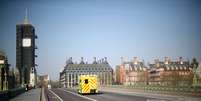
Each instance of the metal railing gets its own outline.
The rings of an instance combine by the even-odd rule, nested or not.
[[[168,86],[152,85],[108,85],[103,87],[118,88],[125,88],[134,89],[138,89],[146,91],[160,91],[175,92],[183,92],[196,93],[200,93],[201,95],[201,86]]]

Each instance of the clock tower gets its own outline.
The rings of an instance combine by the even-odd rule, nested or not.
[[[20,76],[20,84],[29,84],[30,82],[30,71],[33,69],[35,69],[35,56],[36,58],[35,51],[36,47],[35,46],[35,39],[38,37],[35,34],[35,29],[33,25],[29,23],[27,13],[27,9],[26,11],[26,15],[23,23],[19,24],[16,25],[16,67],[18,68]],[[36,75],[36,72],[35,73]]]

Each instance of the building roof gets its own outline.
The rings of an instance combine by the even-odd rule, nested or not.
[[[71,68],[84,67],[111,67],[109,66],[111,65],[107,64],[101,63],[103,64],[70,64],[65,67],[67,68]]]
[[[153,70],[156,68],[164,68],[166,70],[185,70],[189,69],[190,65],[189,61],[181,61],[183,62],[179,61],[181,62],[177,61],[170,61],[167,63],[164,62],[166,61],[158,61],[158,62],[151,64],[149,64],[150,69],[154,69]]]
[[[112,70],[112,68],[107,61],[107,58],[104,59],[106,60],[102,59],[100,62],[96,62],[96,61],[95,57],[94,60],[92,63],[88,64],[86,61],[86,64],[83,60],[83,58],[81,58],[81,61],[78,65],[77,63],[72,61],[72,57],[68,59],[64,68],[61,73],[62,73],[67,70],[71,70],[78,69],[79,70],[81,68],[109,68],[106,70]]]
[[[125,69],[128,70],[135,71],[139,71],[147,69],[147,68],[144,64],[144,62],[140,61],[139,61],[135,63],[133,62],[124,62],[124,65],[128,64],[129,66],[130,67],[125,66]]]

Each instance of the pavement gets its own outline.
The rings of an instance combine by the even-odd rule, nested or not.
[[[44,93],[44,89],[42,87],[42,91],[41,88],[35,88],[37,89],[32,89],[24,93],[17,96],[12,99],[9,100],[11,101],[46,101]]]
[[[46,91],[47,98],[47,101],[201,101],[201,97],[186,96],[178,95],[171,95],[161,94],[149,93],[133,91],[130,89],[124,89],[124,90],[120,88],[100,88],[100,90],[98,94],[94,94],[82,95],[78,94],[75,88],[74,89],[60,88],[56,88],[47,90]]]

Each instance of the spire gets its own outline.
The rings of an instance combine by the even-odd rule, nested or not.
[[[28,17],[28,10],[27,7],[25,11],[24,24],[29,24]]]

